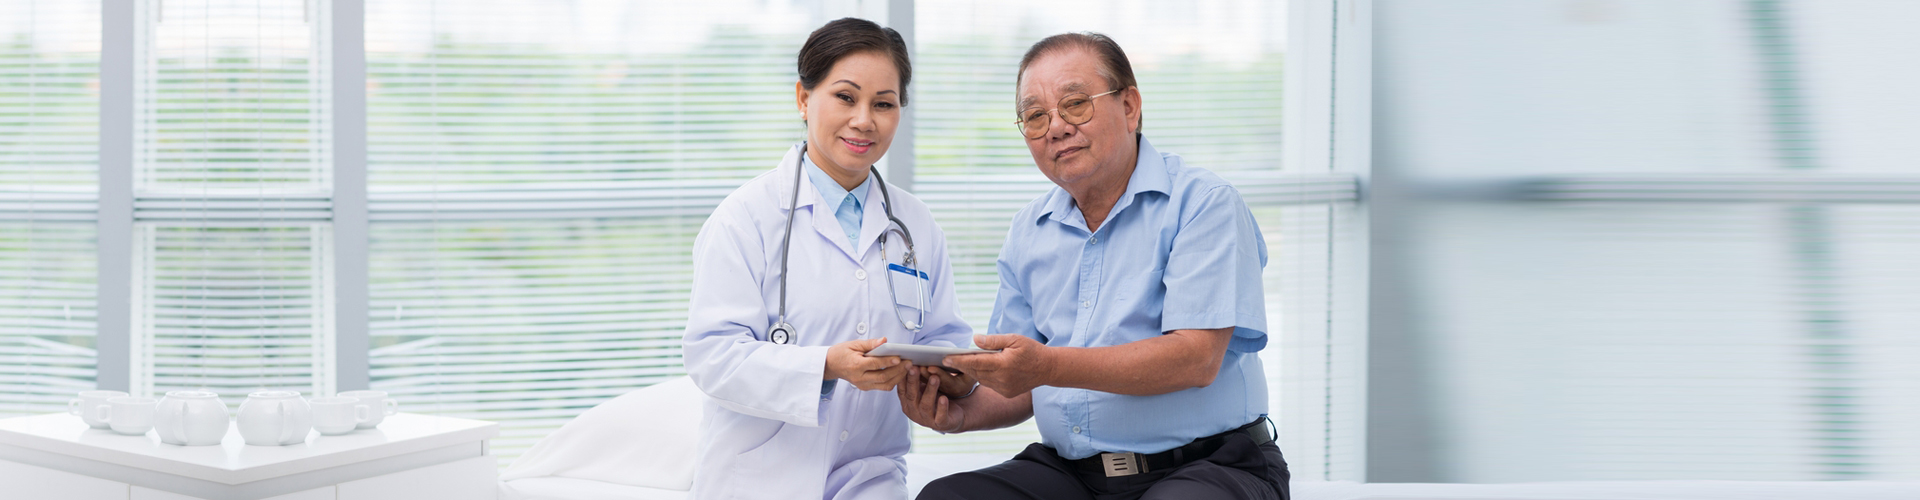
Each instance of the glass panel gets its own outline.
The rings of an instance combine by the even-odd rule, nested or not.
[[[142,195],[263,196],[290,193],[325,193],[330,187],[328,76],[325,16],[329,2],[304,0],[146,0],[141,2],[136,81],[136,191]]]
[[[90,198],[96,184],[98,128],[98,95],[101,21],[98,2],[68,2],[37,0],[0,0],[0,197],[31,190],[46,196],[76,193]]]
[[[793,100],[795,56],[814,24],[810,13],[784,1],[563,3],[528,0],[472,1],[368,1],[369,126],[372,233],[373,386],[397,393],[410,410],[499,421],[504,429],[491,450],[504,466],[547,433],[608,398],[684,373],[679,360],[690,280],[692,240],[712,207],[746,180],[771,168],[788,146],[804,138]]]
[[[249,392],[270,389],[296,390],[308,395],[331,394],[336,374],[332,355],[334,338],[331,279],[331,226],[324,223],[208,227],[199,225],[136,223],[132,348],[132,393],[159,395],[172,390],[206,390],[219,393],[231,405],[237,405]]]
[[[99,3],[34,0],[0,0],[0,418],[61,411],[75,391],[95,388],[96,249],[94,224],[90,224],[97,182],[100,25]]]
[[[504,466],[539,439],[589,407],[628,391],[684,374],[679,355],[692,272],[691,245],[704,216],[636,220],[597,219],[376,224],[372,237],[372,386],[393,393],[407,411],[500,421],[503,435],[493,441],[492,452]]]
[[[77,391],[95,388],[95,362],[96,253],[94,224],[0,221],[0,417],[63,411],[65,403]]]

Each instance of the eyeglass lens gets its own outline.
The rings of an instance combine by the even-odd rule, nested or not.
[[[1094,111],[1093,100],[1085,93],[1074,93],[1064,97],[1059,101],[1057,109],[1062,120],[1071,125],[1081,125],[1090,120]],[[1043,135],[1049,127],[1050,119],[1048,110],[1038,107],[1033,107],[1022,113],[1023,119],[1023,133],[1029,138],[1037,138]]]

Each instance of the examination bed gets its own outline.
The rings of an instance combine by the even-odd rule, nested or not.
[[[538,443],[501,474],[500,495],[501,500],[681,500],[689,496],[703,395],[684,377],[631,392],[589,410]],[[1920,500],[1920,482],[1796,482],[1670,481],[1559,482],[1501,484],[1356,483],[1297,480],[1291,486],[1296,500],[1828,500]],[[1006,456],[979,454],[908,454],[909,493],[917,493],[927,482],[946,475],[992,465]]]

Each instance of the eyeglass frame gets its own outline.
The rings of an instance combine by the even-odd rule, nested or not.
[[[1018,119],[1014,123],[1023,136],[1029,139],[1037,139],[1045,136],[1046,128],[1041,128],[1039,135],[1028,135],[1025,123],[1029,120],[1025,118],[1030,110],[1043,109],[1038,106],[1034,106],[1017,111]],[[1081,125],[1091,121],[1094,112],[1089,112],[1086,119],[1078,123],[1074,123],[1059,113],[1059,109],[1064,106],[1059,106],[1057,102],[1055,107],[1046,111],[1045,115],[1052,116],[1058,116],[1062,121],[1072,125]],[[1110,90],[1101,94],[1089,95],[1086,98],[1091,106],[1097,98],[1121,92],[1129,87]],[[1083,93],[1075,92],[1062,97],[1059,102],[1065,101],[1077,94],[1086,95]],[[1051,118],[1048,122],[1050,129]]]

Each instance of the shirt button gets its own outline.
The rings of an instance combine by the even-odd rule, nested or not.
[[[1097,236],[1090,238],[1089,244],[1097,244],[1099,241],[1097,237]]]
[[[1089,300],[1085,300],[1080,304],[1084,308],[1089,308],[1091,305],[1091,301]]]
[[[868,329],[866,322],[861,322],[856,325],[856,332],[863,334],[867,333]]]
[[[1072,427],[1072,432],[1077,434],[1082,432],[1081,431],[1081,427],[1077,426],[1073,426],[1075,427]]]
[[[849,432],[843,430],[840,436],[840,441],[844,442],[848,440],[850,436]]]
[[[867,277],[867,273],[864,269],[860,269],[855,271],[854,275],[857,280],[863,280]]]

